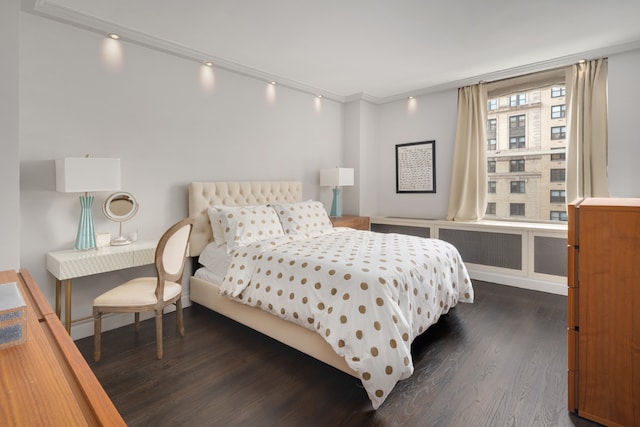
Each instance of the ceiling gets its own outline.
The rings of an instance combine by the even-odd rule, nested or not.
[[[134,42],[199,61],[210,59],[219,67],[266,79],[343,101],[356,97],[382,102],[414,94],[568,64],[583,58],[590,58],[640,48],[640,0],[401,0],[29,0],[22,0],[24,10],[100,32],[120,32],[124,42]]]

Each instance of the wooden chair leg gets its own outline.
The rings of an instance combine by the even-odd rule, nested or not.
[[[135,332],[139,332],[140,328],[140,314],[139,312],[135,312],[134,315],[134,328]]]
[[[178,299],[175,304],[176,304],[176,311],[177,327],[179,332],[181,336],[184,336],[184,328],[183,311],[181,299]]]
[[[101,356],[101,313],[94,310],[94,361],[97,362],[100,360]]]
[[[156,310],[155,320],[156,326],[156,330],[157,352],[157,358],[162,360],[163,354],[163,343],[162,328],[162,324],[163,310]]]

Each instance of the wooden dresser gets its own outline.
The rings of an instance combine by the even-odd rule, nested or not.
[[[602,198],[589,198],[576,201],[569,205],[568,256],[568,390],[569,410],[583,417],[610,426],[640,426],[640,199]]]
[[[26,341],[22,344],[0,350],[0,426],[125,426],[126,424],[102,387],[28,272],[22,269],[19,273],[12,271],[0,271],[0,283],[17,282],[27,305],[27,320]]]

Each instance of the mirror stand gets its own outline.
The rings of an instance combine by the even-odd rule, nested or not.
[[[110,244],[113,246],[118,246],[127,245],[131,243],[132,243],[132,241],[123,236],[122,229],[122,221],[120,221],[119,224],[119,235],[120,236],[115,239],[111,240]]]

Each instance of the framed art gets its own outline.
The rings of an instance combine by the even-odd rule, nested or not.
[[[435,140],[428,141],[400,144],[395,145],[396,163],[396,193],[436,193],[436,176],[435,169],[436,165],[435,161],[436,157],[435,152]]]

